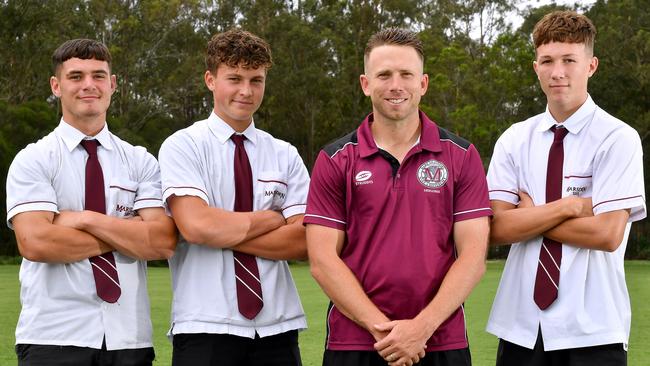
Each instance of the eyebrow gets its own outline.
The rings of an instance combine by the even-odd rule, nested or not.
[[[99,70],[93,70],[89,72],[92,74],[101,74],[108,75],[108,73],[107,71],[102,69],[97,69]],[[74,75],[83,74],[84,72],[80,70],[70,70],[70,71],[65,74],[68,75]]]

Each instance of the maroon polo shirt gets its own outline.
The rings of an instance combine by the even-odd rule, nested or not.
[[[479,154],[472,144],[439,127],[420,111],[421,129],[420,141],[408,153],[401,164],[388,153],[377,148],[371,133],[372,114],[367,117],[358,129],[325,147],[320,153],[313,169],[304,223],[322,225],[347,232],[341,258],[354,274],[370,299],[387,317],[393,320],[413,318],[433,299],[456,256],[452,230],[454,222],[491,215],[484,169]],[[374,339],[369,333],[342,314],[335,306],[331,306],[328,316],[328,331],[326,347],[331,350],[373,350]],[[467,343],[463,308],[459,307],[437,330],[427,343],[427,352],[465,348]]]

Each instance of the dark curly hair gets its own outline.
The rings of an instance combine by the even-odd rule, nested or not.
[[[223,63],[230,67],[239,67],[256,69],[262,67],[267,69],[272,66],[272,58],[269,44],[261,38],[249,32],[238,29],[232,29],[225,32],[214,35],[208,43],[205,60],[207,70],[215,73],[219,65]]]
[[[536,50],[540,46],[551,42],[574,43],[584,43],[587,49],[593,52],[594,43],[596,34],[596,29],[590,19],[585,16],[574,11],[554,11],[544,16],[535,26],[533,32],[533,39]]]
[[[94,59],[107,62],[110,70],[111,68],[111,55],[106,45],[99,41],[88,39],[74,39],[65,42],[55,50],[52,57],[53,71],[55,75],[57,74],[61,65],[66,61],[72,58],[87,59]]]

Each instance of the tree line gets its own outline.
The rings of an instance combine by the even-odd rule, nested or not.
[[[155,155],[166,136],[208,116],[213,103],[203,82],[205,46],[212,34],[234,27],[244,28],[266,39],[272,47],[274,64],[268,75],[265,100],[255,117],[255,125],[295,145],[309,168],[323,145],[355,128],[372,108],[359,86],[358,77],[363,71],[363,52],[367,39],[378,30],[390,26],[405,27],[419,32],[425,46],[425,71],[430,77],[429,90],[420,103],[423,110],[440,125],[474,142],[487,167],[496,138],[510,125],[545,110],[545,99],[532,69],[534,51],[530,34],[534,25],[546,12],[563,7],[555,4],[522,10],[523,23],[515,29],[507,21],[506,14],[516,11],[519,0],[246,0],[110,0],[51,0],[46,2],[29,0],[0,0],[0,175],[4,187],[8,167],[17,151],[51,131],[60,121],[60,108],[50,89],[49,76],[53,73],[50,59],[54,48],[70,38],[95,38],[107,44],[113,56],[113,71],[119,79],[107,120],[112,131],[129,142],[147,147]],[[598,30],[595,51],[600,60],[599,70],[590,82],[590,94],[601,107],[638,130],[646,153],[650,142],[650,17],[650,0],[599,1],[579,10],[592,19]],[[650,258],[650,225],[647,220],[633,225],[627,256]],[[18,255],[12,230],[0,225],[0,255]],[[647,154],[644,158],[647,188],[650,174]],[[2,202],[6,207],[5,189],[1,192]],[[0,217],[6,223],[6,209]]]

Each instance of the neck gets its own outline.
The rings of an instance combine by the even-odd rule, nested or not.
[[[66,116],[64,113],[63,119],[66,123],[78,130],[87,136],[94,136],[98,134],[104,127],[106,123],[105,120],[105,115],[100,117],[86,118],[75,118],[71,116]]]
[[[558,123],[562,123],[572,116],[587,100],[587,96],[585,95],[584,99],[582,99],[580,103],[570,105],[558,103],[556,104],[548,103],[548,107],[549,111],[553,117]]]
[[[414,118],[410,118],[398,121],[379,118],[375,118],[371,125],[371,129],[373,137],[378,144],[383,147],[386,146],[406,144],[414,144],[420,134],[421,124],[420,126],[419,114],[415,114]],[[377,113],[372,115],[378,117]]]

